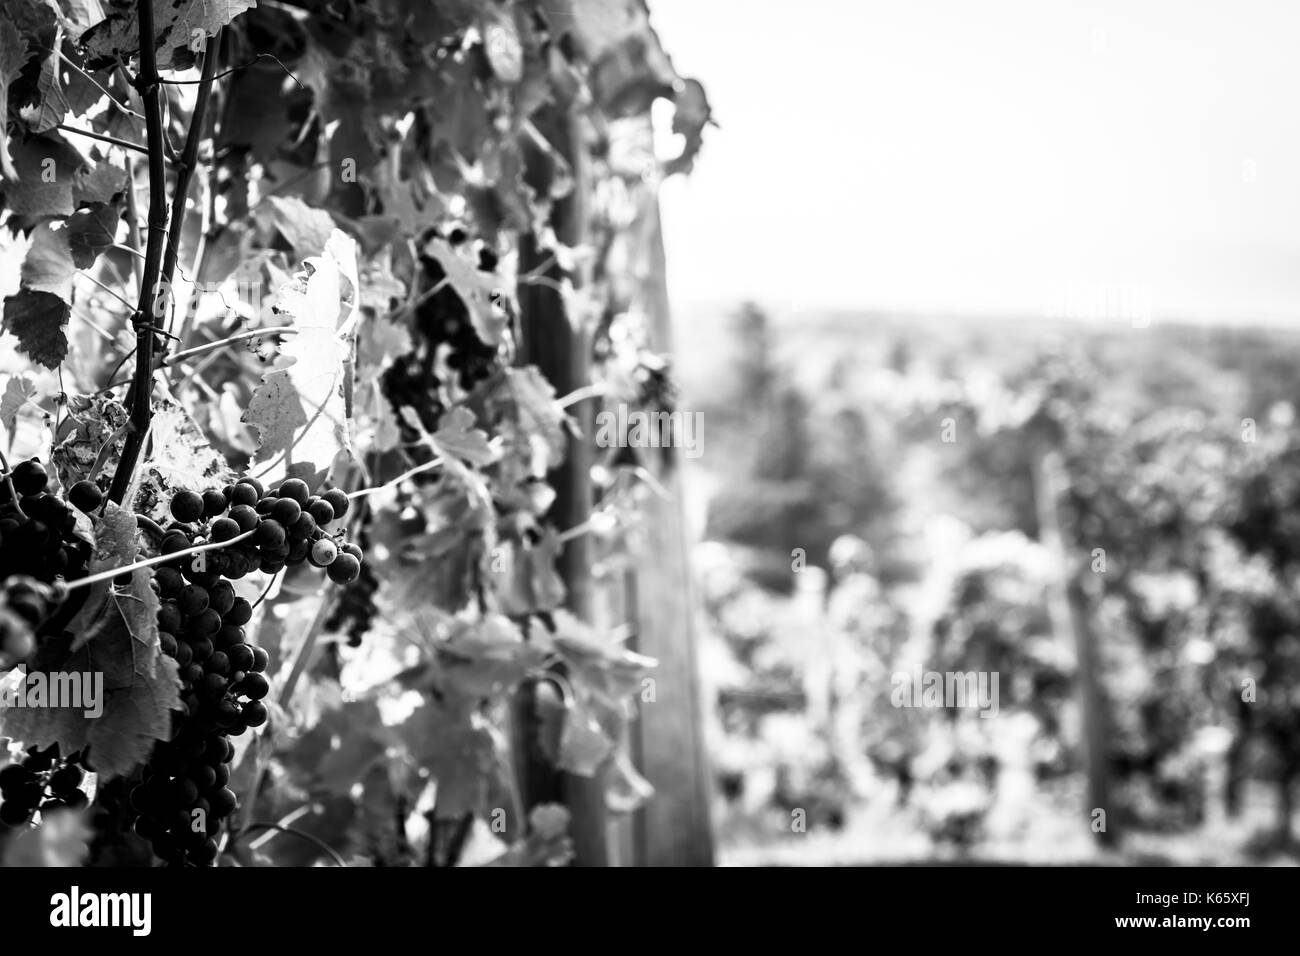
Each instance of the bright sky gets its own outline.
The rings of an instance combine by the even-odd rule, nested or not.
[[[711,130],[692,180],[668,184],[663,197],[672,296],[679,313],[753,297],[776,311],[845,308],[1081,315],[1121,311],[1205,321],[1300,322],[1300,3],[1288,0],[816,0],[650,0],[652,18],[679,71],[704,81],[722,128]]]

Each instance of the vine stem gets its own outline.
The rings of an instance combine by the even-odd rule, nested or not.
[[[221,348],[239,341],[273,335],[291,335],[298,334],[300,330],[292,326],[280,326],[247,331],[197,346],[184,351],[172,354],[162,361],[162,366],[168,366],[192,357]]]
[[[327,854],[338,867],[346,867],[347,863],[335,850],[322,840],[312,834],[285,824],[264,822],[254,822],[246,825],[237,832],[231,842],[237,842],[247,835],[259,830],[266,830],[271,831],[267,836],[273,836],[276,832],[292,835],[308,841]],[[250,850],[255,848],[268,840],[264,837],[250,845]]]
[[[127,245],[133,254],[132,270],[137,289],[143,284],[142,264],[145,258],[140,249],[140,241],[138,224],[139,218],[135,186],[135,166],[132,156],[128,153],[125,158],[126,182],[126,199]]]
[[[383,484],[378,486],[356,490],[347,495],[348,500],[355,500],[397,485],[408,478],[443,464],[442,457],[436,457],[430,461],[414,467]]]
[[[112,579],[122,574],[168,562],[194,554],[223,549],[247,539],[256,533],[257,529],[253,529],[238,536],[222,542],[211,542],[136,562],[132,564],[110,569],[66,583],[67,590],[72,590]]]
[[[65,124],[58,124],[55,128],[63,132],[76,134],[99,140],[129,151],[133,151],[148,155],[150,150],[137,144],[107,135],[91,131],[79,129]]]
[[[185,143],[178,161],[178,173],[172,200],[171,215],[172,227],[168,235],[165,255],[161,269],[161,280],[170,298],[176,269],[181,233],[179,225],[185,215],[186,205],[205,123],[218,57],[221,34],[219,29],[208,41],[195,102]],[[172,325],[169,316],[168,329]]]
[[[149,429],[152,413],[151,406],[155,305],[168,226],[165,143],[155,43],[153,0],[136,0],[140,45],[139,55],[140,67],[136,82],[146,119],[150,192],[146,257],[137,310],[132,319],[136,335],[136,359],[130,420],[132,428],[128,434],[109,491],[109,499],[120,505],[132,478]],[[180,221],[171,226],[179,231]]]
[[[603,383],[595,383],[577,389],[556,401],[559,408],[565,409],[586,399],[600,397],[606,394],[607,388]]]

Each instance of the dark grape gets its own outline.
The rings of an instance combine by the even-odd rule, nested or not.
[[[158,626],[161,630],[175,634],[180,631],[182,622],[182,613],[177,601],[167,600],[160,605],[157,618]]]
[[[236,625],[224,624],[214,637],[213,642],[215,646],[224,650],[243,642],[245,637],[244,629],[240,626]]]
[[[268,717],[268,711],[265,705],[259,700],[253,700],[244,706],[242,713],[242,720],[250,727],[258,727],[265,723]]]
[[[44,490],[48,480],[48,476],[44,468],[36,458],[18,463],[13,469],[10,477],[16,492],[20,495],[34,495]]]
[[[318,526],[324,526],[329,524],[335,518],[335,512],[333,507],[330,502],[320,498],[316,498],[308,503],[307,511],[313,518],[316,522]]]
[[[347,584],[356,580],[360,573],[361,566],[359,560],[351,554],[344,553],[338,555],[325,571],[332,582],[340,584]]]
[[[233,588],[228,581],[222,580],[215,585],[208,592],[210,607],[223,617],[233,606],[236,596]]]
[[[225,786],[220,789],[214,790],[210,798],[213,813],[222,817],[227,816],[237,808],[238,799],[235,793]]]
[[[213,522],[210,531],[211,540],[215,542],[222,542],[230,540],[242,533],[239,523],[230,517],[219,518]]]
[[[68,499],[76,508],[85,513],[89,513],[101,506],[103,499],[103,493],[95,483],[88,480],[82,480],[74,484],[69,490]]]
[[[69,764],[52,773],[50,780],[50,786],[53,792],[60,796],[68,795],[79,787],[84,777],[83,771],[74,764]]]
[[[286,542],[286,532],[284,526],[279,522],[269,517],[261,521],[252,539],[255,543],[264,549],[271,548],[278,548]]]
[[[262,673],[249,673],[239,684],[237,690],[242,695],[253,701],[258,701],[264,698],[269,691],[269,683]]]
[[[167,598],[175,596],[184,586],[184,579],[180,572],[175,568],[163,566],[156,568],[154,579],[158,585],[160,596]]]
[[[188,585],[180,592],[177,601],[180,611],[187,616],[198,615],[209,608],[209,594],[205,589],[196,585]]]
[[[332,507],[334,518],[341,518],[347,514],[349,502],[345,493],[338,489],[331,489],[323,493],[322,499]]]
[[[203,496],[193,491],[186,490],[175,493],[170,504],[170,510],[173,517],[178,521],[187,523],[196,521],[203,517],[205,509]]]
[[[193,661],[200,664],[206,661],[214,651],[214,645],[212,640],[205,636],[191,636],[188,643],[193,653]]]
[[[305,505],[310,497],[310,490],[306,483],[300,479],[288,479],[282,483],[276,494],[282,498],[287,497],[292,499],[300,506]]]
[[[270,511],[270,517],[278,521],[286,527],[293,525],[302,514],[302,508],[299,502],[290,497],[280,497]]]
[[[246,482],[236,484],[230,494],[230,502],[232,507],[243,505],[252,506],[256,504],[261,495],[256,487]]]
[[[238,505],[230,510],[229,518],[237,523],[242,533],[252,530],[256,527],[260,519],[259,512],[249,505]]]
[[[225,512],[229,505],[226,495],[219,490],[209,490],[204,492],[202,496],[204,506],[203,516],[207,518],[217,517]]]
[[[247,644],[239,643],[230,647],[226,652],[232,669],[239,671],[251,671],[254,661],[254,649]]]
[[[230,610],[224,617],[224,623],[241,626],[249,622],[252,616],[252,609],[250,603],[245,599],[237,596]]]
[[[191,618],[187,623],[189,634],[194,636],[209,638],[216,634],[222,627],[222,617],[213,609],[209,607],[200,613]]]

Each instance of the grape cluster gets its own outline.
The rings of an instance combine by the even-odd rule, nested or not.
[[[257,570],[271,574],[305,561],[324,569],[334,583],[349,584],[359,576],[362,553],[354,544],[339,544],[338,536],[325,528],[348,512],[348,497],[336,488],[315,496],[301,479],[289,479],[270,492],[254,479],[246,478],[221,490],[177,492],[170,503],[171,514],[175,521],[159,542],[161,554],[180,552],[205,542],[227,542],[253,531],[253,536],[222,549],[178,561],[177,569],[193,584],[209,588],[223,577],[237,579]]]
[[[363,563],[358,579],[352,586],[342,591],[324,626],[327,631],[336,632],[346,629],[349,647],[359,647],[370,629],[377,611],[374,600],[380,584],[369,563]]]
[[[40,461],[35,458],[18,463],[0,482],[0,581],[19,573],[50,584],[60,575],[70,580],[83,576],[92,552],[92,544],[75,533],[76,516],[69,505],[88,513],[102,503],[102,493],[92,481],[77,482],[69,491],[67,501],[55,494],[46,493],[48,474]]]
[[[80,753],[74,753],[64,760],[59,760],[59,749],[56,743],[42,750],[33,745],[19,762],[6,765],[0,773],[0,824],[15,827],[27,825],[36,809],[46,813],[61,809],[82,810],[88,805],[88,799],[80,787],[84,778],[84,764]]]
[[[497,348],[482,341],[475,330],[465,303],[454,289],[447,285],[437,293],[423,300],[417,311],[418,324],[427,342],[434,348],[441,344],[446,346],[445,364],[453,372],[460,387],[468,393],[477,383],[491,376],[497,359]],[[446,278],[445,270],[435,258],[426,255],[421,261],[430,288],[434,288]],[[494,272],[499,260],[495,251],[485,246],[478,250],[478,265],[481,272]],[[450,230],[446,240],[454,246],[468,242],[468,236],[459,228]]]
[[[419,433],[403,419],[400,409],[413,409],[425,430],[435,431],[446,409],[443,378],[439,374],[438,356],[442,353],[446,368],[454,377],[454,383],[467,392],[492,374],[498,360],[496,347],[484,343],[477,335],[464,302],[449,283],[437,288],[446,278],[446,272],[436,258],[426,255],[421,258],[426,290],[416,310],[416,325],[421,335],[417,349],[392,361],[381,376],[381,391],[397,413],[404,440],[416,441]],[[494,272],[498,264],[496,251],[483,246],[477,254],[480,271]],[[464,229],[455,227],[443,234],[435,230],[430,234],[444,239],[454,247],[470,241]]]
[[[130,792],[129,803],[136,815],[135,832],[150,843],[156,856],[174,865],[207,865],[217,857],[216,832],[237,806],[237,795],[227,786],[234,749],[229,738],[265,723],[269,714],[263,700],[269,691],[266,650],[247,643],[244,627],[252,618],[252,605],[236,594],[230,581],[258,569],[269,574],[306,561],[323,568],[335,583],[351,583],[360,575],[362,551],[353,544],[340,544],[324,529],[348,510],[347,497],[335,489],[313,497],[304,481],[291,478],[269,493],[255,479],[244,479],[221,490],[177,492],[169,503],[174,523],[161,537],[160,552],[177,553],[204,541],[224,542],[253,531],[252,536],[226,548],[181,557],[158,568],[154,579],[161,601],[157,617],[162,652],[177,661],[184,710],[172,739],[156,745],[139,784]]]

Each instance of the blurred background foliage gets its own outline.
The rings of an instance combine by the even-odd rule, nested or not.
[[[1300,397],[1300,338],[1282,332],[1161,325],[1145,328],[805,314],[777,322],[752,304],[700,333],[680,360],[684,407],[705,414],[705,455],[693,466],[705,537],[695,556],[705,616],[704,673],[709,694],[718,822],[723,862],[880,862],[964,858],[1005,861],[1288,862],[1296,858],[1293,799],[1300,762],[1300,508],[1300,451],[1292,408]],[[1108,824],[1118,839],[1106,850],[1094,839],[1083,776],[1075,643],[1051,612],[1054,553],[1062,556],[1093,641],[1106,723],[1103,772],[1109,783]],[[982,718],[974,710],[896,708],[890,703],[893,673],[922,671],[997,671],[1001,701],[996,717]],[[1046,490],[1038,465],[1048,453],[1058,465],[1060,487]]]

